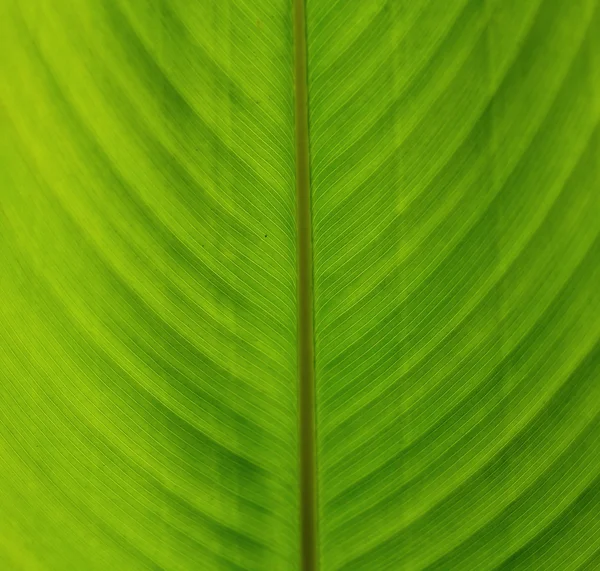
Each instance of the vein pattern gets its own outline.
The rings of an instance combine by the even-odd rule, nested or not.
[[[298,521],[296,349],[296,288],[292,15],[285,1],[213,2],[102,0],[84,2],[3,0],[1,7],[2,68],[0,102],[2,132],[0,210],[0,565],[4,569],[104,570],[109,569],[292,569],[298,563]]]
[[[576,569],[597,557],[600,536],[592,514],[599,504],[600,374],[600,128],[600,10],[596,1],[399,0],[307,2],[314,245],[316,381],[321,559],[322,569]]]

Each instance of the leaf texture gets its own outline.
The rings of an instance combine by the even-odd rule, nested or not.
[[[83,1],[2,1],[2,126],[0,382],[1,397],[0,548],[3,569],[292,569],[298,560],[297,479],[294,135],[291,14],[286,2]]]
[[[301,561],[299,465],[298,356],[298,294],[294,84],[294,13],[289,0],[0,0],[0,568],[10,571],[199,570],[314,571]],[[320,570],[596,570],[600,564],[600,4],[597,0],[306,0],[316,399],[317,522]]]
[[[598,123],[600,108],[600,10],[596,1],[430,1],[307,2],[314,242],[316,375],[321,555],[323,569],[577,569],[600,548],[597,513],[600,496],[600,288],[600,153]]]

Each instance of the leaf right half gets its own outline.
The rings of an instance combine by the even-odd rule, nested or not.
[[[598,563],[600,491],[600,241],[600,8],[595,0],[423,0],[307,1],[307,14],[313,227],[320,558],[322,569],[575,569]]]

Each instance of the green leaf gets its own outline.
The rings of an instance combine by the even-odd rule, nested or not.
[[[3,121],[1,278],[1,370],[2,434],[0,490],[2,552],[7,569],[291,569],[298,559],[296,378],[295,219],[291,14],[284,3],[84,2],[80,5],[65,1],[4,3],[2,103]]]
[[[600,11],[597,2],[353,1],[336,4],[308,0],[308,12],[315,290],[315,325],[321,558],[323,569],[391,570],[404,569],[575,569],[600,548],[600,287],[600,131]]]
[[[596,569],[600,550],[600,3],[595,0],[306,0],[306,36],[293,38],[297,15],[290,0],[0,0],[0,568],[8,571],[201,570],[313,571],[320,570],[387,570]],[[303,178],[310,179],[311,210],[297,209]],[[307,47],[307,78],[295,57]],[[303,254],[313,248],[307,275],[300,272]],[[308,95],[308,126],[302,122],[304,89]],[[301,161],[308,144],[310,168]]]

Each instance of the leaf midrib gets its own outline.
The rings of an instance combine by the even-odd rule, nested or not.
[[[317,497],[316,474],[314,332],[313,317],[313,273],[309,143],[306,30],[305,17],[305,0],[294,0],[293,11],[294,31],[295,87],[295,145],[296,167],[297,223],[298,310],[299,439],[300,449],[300,494],[301,570],[306,571],[318,570],[317,539]]]

